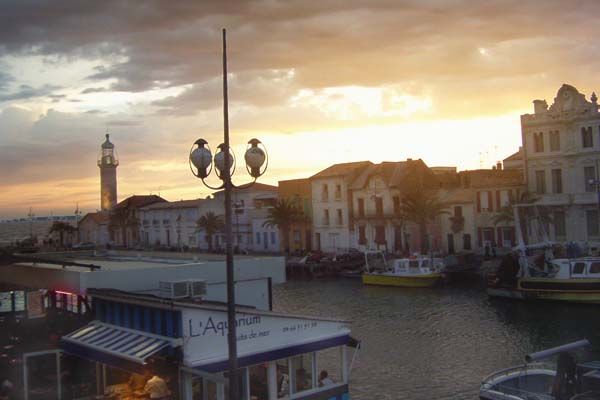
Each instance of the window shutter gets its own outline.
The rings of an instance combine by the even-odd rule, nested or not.
[[[482,228],[477,228],[478,242],[478,246],[481,247],[483,246],[483,241]]]
[[[492,191],[488,191],[488,208],[489,212],[492,212],[494,208],[493,205],[493,193]]]
[[[477,194],[477,212],[480,213],[481,213],[481,200],[480,196],[481,192],[478,191],[476,194]]]
[[[513,204],[514,200],[513,195],[513,191],[511,188],[508,192],[509,199],[509,203],[512,204]]]
[[[501,202],[500,190],[496,190],[496,202],[497,206],[496,208],[498,211],[502,207]]]
[[[502,229],[501,227],[497,227],[497,243],[498,247],[502,247],[503,245],[503,240]]]

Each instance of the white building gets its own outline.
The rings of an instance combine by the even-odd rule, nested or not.
[[[210,200],[197,199],[195,200],[184,200],[172,202],[162,202],[149,205],[140,209],[139,214],[142,242],[145,246],[166,247],[173,247],[178,249],[198,247],[196,223],[199,217],[199,207],[202,202]]]
[[[255,230],[259,226],[253,223],[253,218],[265,218],[267,208],[275,204],[278,197],[278,187],[260,183],[256,183],[249,187],[242,189],[233,189],[232,194],[232,200],[233,212],[232,219],[233,243],[234,249],[241,251],[265,251],[260,245],[255,244]],[[214,198],[205,200],[200,203],[198,218],[210,211],[221,217],[224,223],[224,191],[214,193]],[[225,239],[224,232],[220,232],[213,237],[213,247],[216,249],[224,249],[225,245]],[[207,249],[207,243],[204,231],[198,231],[198,243],[200,248]],[[261,225],[260,229],[261,235],[264,230]],[[266,251],[271,252],[271,247]],[[262,209],[262,213],[257,211]]]
[[[540,198],[539,204],[548,206],[553,220],[552,224],[548,227],[550,238],[555,240],[592,241],[600,241],[600,230],[597,193],[598,169],[600,158],[600,117],[596,96],[593,92],[589,102],[575,87],[565,84],[559,89],[552,105],[549,108],[545,100],[534,100],[534,113],[521,116],[523,151],[527,185],[529,191],[537,194]],[[532,240],[540,240],[536,229],[531,229]]]
[[[311,177],[313,220],[315,236],[313,249],[330,252],[334,252],[352,247],[353,225],[350,220],[351,216],[351,206],[352,200],[350,190],[350,185],[356,177],[367,167],[373,165],[370,161],[335,164],[316,174]]]

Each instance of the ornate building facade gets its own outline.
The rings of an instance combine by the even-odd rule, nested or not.
[[[600,118],[596,94],[592,93],[589,101],[573,86],[565,84],[559,90],[550,108],[545,100],[534,100],[534,113],[521,116],[524,167],[527,187],[528,191],[536,194],[540,200],[536,203],[545,206],[545,212],[549,214],[552,222],[542,229],[543,224],[529,225],[530,240],[541,240],[543,231],[547,231],[551,240],[589,241],[594,242],[600,241],[598,167],[600,159]]]

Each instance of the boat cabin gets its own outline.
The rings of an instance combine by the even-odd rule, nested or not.
[[[88,294],[92,300],[94,320],[83,327],[63,336],[56,354],[57,376],[64,376],[64,369],[75,387],[79,388],[77,379],[87,382],[93,398],[126,398],[143,396],[145,391],[154,389],[169,393],[169,397],[190,400],[226,400],[228,382],[227,309],[225,303],[203,300],[162,298],[154,295],[108,289],[89,289]],[[348,383],[351,366],[349,346],[358,347],[358,342],[350,337],[350,327],[347,321],[282,314],[249,307],[237,306],[236,316],[239,380],[243,400],[312,399],[349,399]],[[32,384],[32,373],[25,368],[24,375],[26,399]],[[67,390],[58,379],[58,397]],[[148,389],[151,380],[159,383]],[[72,394],[69,398],[85,398]]]
[[[546,264],[546,271],[530,270],[532,277],[543,277],[559,279],[578,279],[582,278],[595,279],[600,279],[600,258],[583,258],[581,259],[555,259]]]
[[[422,257],[418,258],[406,258],[393,260],[392,267],[392,272],[396,274],[427,274],[439,272],[444,268],[444,261],[440,258],[433,258]]]

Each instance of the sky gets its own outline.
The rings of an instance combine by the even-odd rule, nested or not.
[[[211,192],[189,171],[188,154],[195,139],[204,137],[214,150],[223,139],[221,29],[227,28],[231,142],[240,163],[248,140],[257,136],[269,151],[269,168],[260,181],[275,185],[279,180],[308,177],[333,163],[364,160],[376,162],[422,158],[429,166],[457,166],[460,170],[487,167],[515,152],[521,142],[520,115],[533,112],[532,99],[552,101],[563,82],[573,85],[588,97],[600,88],[599,25],[600,1],[460,1],[261,0],[257,1],[123,1],[3,0],[0,13],[0,219],[25,215],[32,206],[36,215],[72,214],[77,204],[85,212],[99,209],[99,173],[96,161],[106,131],[119,152],[118,198],[136,194],[159,194],[169,200],[204,197]],[[242,183],[249,180],[244,168],[238,168],[234,181]]]

